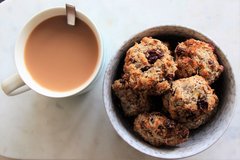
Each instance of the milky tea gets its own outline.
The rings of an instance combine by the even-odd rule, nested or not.
[[[97,64],[98,56],[98,49],[99,49],[96,37],[90,27],[84,22],[77,18],[76,17],[76,21],[75,26],[71,26],[67,24],[67,20],[66,16],[55,16],[44,21],[37,26],[32,32],[28,38],[27,42],[25,46],[24,58],[26,66],[33,79],[42,86],[50,90],[57,91],[68,91],[76,88],[80,86],[90,78],[94,71]]]

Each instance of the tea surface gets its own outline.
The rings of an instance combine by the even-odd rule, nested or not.
[[[34,80],[38,82],[42,86],[48,89],[56,91],[66,91],[71,90],[78,87],[82,84],[88,80],[94,71],[97,63],[98,57],[98,46],[96,38],[93,32],[89,26],[84,22],[76,18],[76,22],[75,26],[69,26],[67,23],[66,16],[55,16],[44,21],[37,26],[32,32],[28,38],[25,48],[25,63],[27,68]]]

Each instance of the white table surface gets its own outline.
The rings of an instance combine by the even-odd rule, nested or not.
[[[33,15],[40,11],[51,7],[60,6],[64,6],[66,2],[75,5],[77,9],[85,13],[98,25],[103,37],[105,46],[105,52],[108,62],[123,42],[136,33],[153,26],[174,24],[186,26],[198,30],[215,41],[225,53],[227,57],[232,65],[237,84],[237,90],[239,93],[240,45],[240,0],[234,0],[154,0],[84,0],[75,1],[53,0],[7,0],[0,4],[0,81],[17,71],[14,62],[14,47],[17,36],[25,22]],[[55,99],[44,97],[32,91],[26,93],[15,97],[7,97],[0,89],[0,155],[8,157],[23,159],[85,159],[83,160],[102,159],[106,160],[135,159],[140,160],[153,158],[143,154],[132,148],[117,135],[110,123],[107,117],[102,100],[102,76],[93,90],[86,95],[62,99]],[[237,106],[231,125],[223,137],[214,145],[209,149],[197,155],[186,159],[240,159],[240,108]]]

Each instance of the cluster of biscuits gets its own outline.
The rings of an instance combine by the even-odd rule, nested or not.
[[[170,51],[168,45],[159,40],[148,37],[144,37],[139,44],[137,43],[128,50],[126,54],[122,77],[112,83],[112,88],[121,103],[122,109],[126,117],[134,117],[134,130],[146,141],[155,146],[165,145],[174,146],[187,141],[189,134],[189,130],[197,128],[208,120],[216,110],[218,102],[218,98],[214,91],[210,85],[215,82],[223,71],[223,66],[220,65],[214,52],[214,47],[208,43],[193,39],[189,39],[184,42],[179,43],[173,52]],[[152,96],[158,96],[162,99],[161,112],[155,110],[150,97]]]

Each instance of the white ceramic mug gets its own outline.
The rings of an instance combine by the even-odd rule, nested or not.
[[[19,94],[31,89],[43,95],[50,97],[55,97],[57,98],[70,96],[84,93],[88,91],[93,86],[100,74],[103,68],[103,46],[100,34],[96,26],[87,16],[80,12],[76,10],[76,17],[83,21],[91,28],[94,33],[97,40],[98,46],[99,47],[98,52],[98,58],[96,66],[94,71],[88,80],[80,86],[69,91],[61,92],[50,90],[42,86],[34,80],[28,70],[24,61],[24,50],[27,40],[29,36],[36,26],[45,20],[55,16],[62,15],[66,15],[66,8],[53,8],[44,11],[32,17],[30,21],[24,26],[16,43],[15,50],[15,62],[17,67],[18,73],[11,76],[1,83],[2,89],[6,94],[10,96]]]

